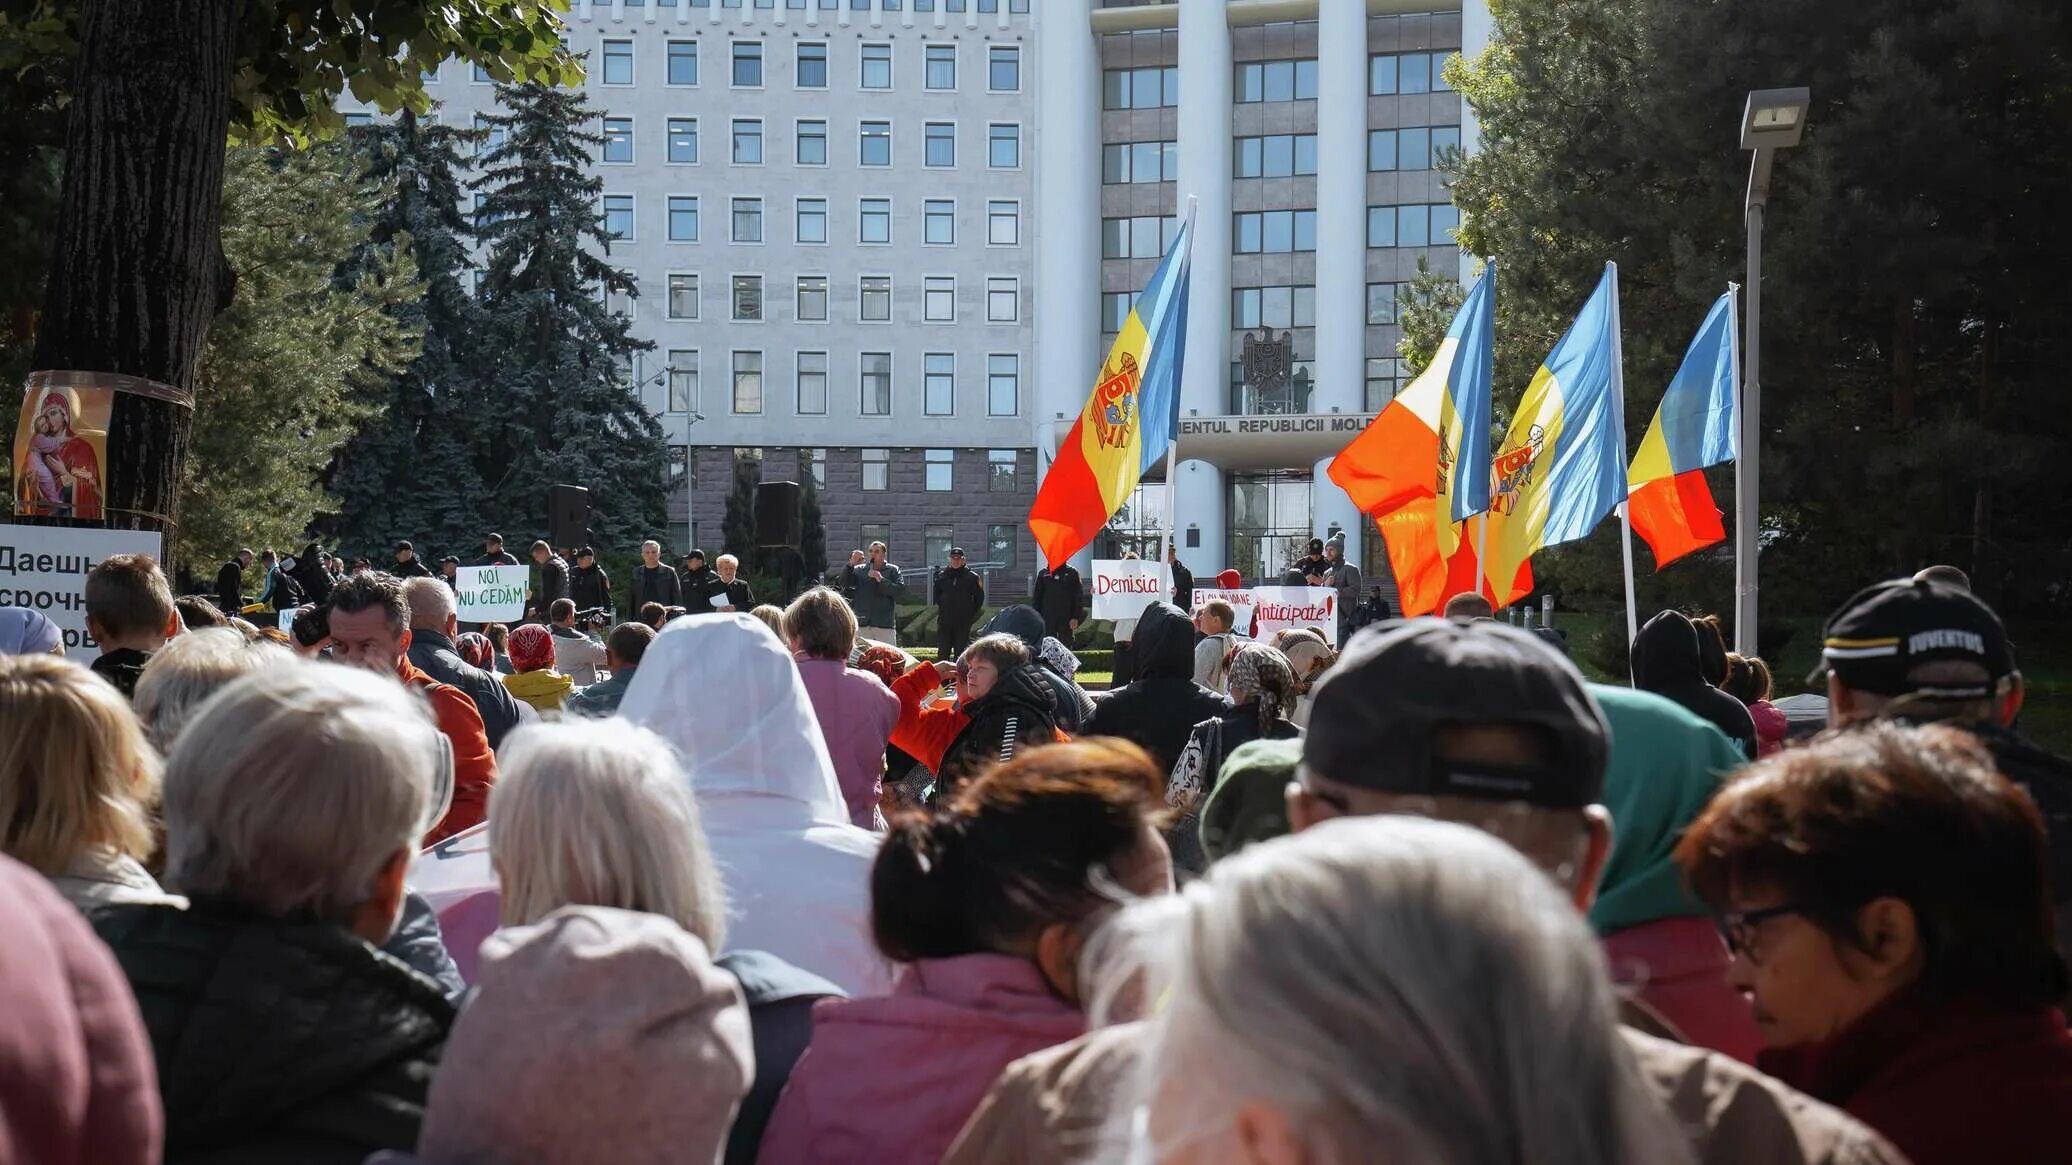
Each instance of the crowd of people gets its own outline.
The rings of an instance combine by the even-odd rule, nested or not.
[[[1260,1162],[1958,1163],[2060,1161],[2072,1086],[2065,950],[2072,924],[2072,766],[2020,734],[2024,685],[2005,626],[1949,567],[1870,586],[1843,602],[1822,631],[1823,728],[1772,704],[1768,664],[1728,652],[1717,620],[1665,610],[1632,643],[1632,686],[1586,682],[1556,636],[1503,624],[1477,596],[1334,640],[1319,627],[1248,638],[1227,604],[1148,603],[1125,631],[1132,674],[1100,692],[1077,681],[1075,575],[985,620],[983,581],[952,580],[957,612],[933,661],[896,645],[900,572],[876,545],[783,608],[759,606],[727,558],[693,580],[648,544],[627,588],[635,615],[593,640],[577,622],[614,592],[543,545],[540,622],[464,628],[450,587],[400,543],[392,570],[335,570],[316,547],[268,563],[263,593],[305,610],[290,633],[244,621],[243,555],[214,603],[178,601],[152,559],[118,555],[94,566],[85,593],[96,658],[71,660],[43,615],[0,607],[0,1160],[39,1162],[739,1163]],[[440,898],[429,875],[470,846],[486,851],[492,884]]]

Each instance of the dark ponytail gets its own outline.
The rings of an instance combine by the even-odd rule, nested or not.
[[[900,962],[1016,948],[1053,923],[1076,923],[1110,904],[1117,867],[1142,843],[1146,824],[1156,825],[1164,802],[1161,776],[1142,749],[1122,741],[1088,740],[1036,749],[985,774],[930,811],[904,814],[892,822],[872,871],[873,937],[883,955]]]

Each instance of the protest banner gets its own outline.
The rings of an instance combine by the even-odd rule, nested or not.
[[[1092,597],[1091,618],[1110,620],[1133,619],[1140,617],[1147,603],[1167,600],[1171,590],[1169,569],[1165,563],[1136,559],[1093,560],[1090,581]]]
[[[1252,589],[1253,636],[1264,641],[1280,630],[1294,628],[1317,628],[1333,648],[1337,647],[1338,615],[1336,590],[1326,587],[1288,586],[1258,586]]]
[[[1252,621],[1253,591],[1249,589],[1230,589],[1197,587],[1193,591],[1192,611],[1199,616],[1205,603],[1215,600],[1221,600],[1232,605],[1237,615],[1232,630],[1241,635],[1249,635]]]
[[[512,565],[457,567],[455,578],[456,616],[461,623],[515,622],[524,616],[529,574],[528,568]]]
[[[67,653],[99,651],[86,628],[85,591],[87,573],[100,561],[117,554],[146,554],[158,559],[161,553],[162,537],[156,532],[0,524],[0,606],[17,606],[35,610],[49,617],[60,628]]]

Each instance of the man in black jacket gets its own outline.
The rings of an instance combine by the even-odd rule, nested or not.
[[[439,580],[413,580],[404,584],[403,595],[409,610],[410,636],[406,651],[409,662],[437,682],[452,685],[470,697],[481,716],[491,750],[498,748],[507,733],[521,722],[521,706],[495,674],[470,665],[459,656],[455,641],[458,625],[453,591]]]
[[[641,545],[642,565],[634,569],[629,590],[629,617],[638,620],[640,612],[647,603],[654,602],[666,607],[682,606],[681,580],[675,571],[662,563],[660,543],[649,539]]]
[[[579,611],[602,608],[611,609],[611,582],[607,573],[597,562],[593,548],[586,546],[577,551],[575,566],[570,574],[570,597]]]
[[[1233,706],[1228,698],[1193,682],[1195,637],[1192,621],[1178,607],[1163,603],[1148,604],[1139,620],[1134,637],[1137,679],[1122,688],[1095,696],[1095,712],[1083,727],[1083,735],[1112,735],[1131,740],[1150,752],[1161,772],[1169,772],[1197,722],[1226,714]]]
[[[236,617],[240,614],[243,604],[242,587],[243,571],[252,564],[254,556],[250,549],[241,549],[220,568],[216,580],[216,596],[217,604],[227,616]]]
[[[1719,727],[1751,760],[1756,758],[1758,747],[1754,723],[1745,704],[1708,683],[1703,674],[1699,634],[1690,619],[1680,612],[1666,609],[1645,623],[1631,646],[1631,669],[1633,686],[1665,697]]]
[[[1073,644],[1073,635],[1085,615],[1086,598],[1080,574],[1069,562],[1062,562],[1050,570],[1037,574],[1032,592],[1031,602],[1043,617],[1047,634],[1058,639],[1069,647]]]
[[[695,615],[712,613],[717,609],[716,600],[722,601],[727,587],[708,566],[702,550],[692,549],[685,557],[681,582],[682,604],[686,614]]]
[[[401,579],[431,576],[432,572],[416,557],[413,545],[409,540],[402,540],[396,544],[394,552],[394,562],[390,569],[390,573]]]
[[[485,536],[485,550],[483,558],[477,565],[486,566],[506,565],[511,566],[519,565],[517,558],[505,550],[502,536],[498,533],[492,532]]]
[[[938,621],[938,659],[952,659],[961,654],[970,641],[972,624],[984,605],[985,597],[983,583],[977,574],[969,569],[964,549],[954,547],[949,551],[948,566],[937,574],[934,595]]]
[[[1166,556],[1173,584],[1172,602],[1184,613],[1192,613],[1192,591],[1194,587],[1194,577],[1191,572],[1179,558],[1175,547],[1169,539],[1166,548]]]
[[[536,539],[531,548],[531,557],[537,568],[538,582],[531,606],[531,616],[542,622],[546,621],[548,610],[556,599],[568,597],[569,569],[565,560],[544,541]]]

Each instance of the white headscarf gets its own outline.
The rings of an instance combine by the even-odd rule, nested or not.
[[[743,612],[679,617],[668,624],[649,645],[619,707],[619,716],[658,733],[678,748],[694,792],[704,799],[729,794],[790,799],[808,806],[816,822],[848,824],[849,815],[805,685],[792,658],[764,624]]]

